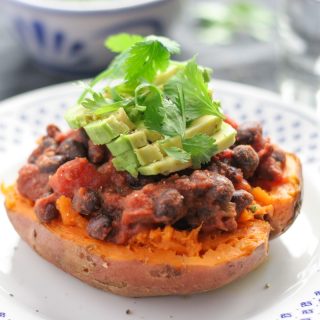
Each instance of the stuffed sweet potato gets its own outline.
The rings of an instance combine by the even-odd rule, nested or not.
[[[108,78],[120,77],[120,81],[106,86],[102,92],[95,92],[92,87],[86,90],[76,106],[67,111],[66,119],[73,130],[63,134],[54,124],[47,127],[47,135],[41,138],[38,146],[28,158],[28,163],[21,168],[15,185],[4,189],[8,216],[19,235],[40,255],[63,270],[93,286],[125,296],[148,296],[197,293],[218,288],[248,273],[262,263],[267,258],[269,238],[280,235],[291,225],[299,211],[301,203],[302,179],[300,160],[294,155],[287,153],[263,136],[262,127],[254,122],[239,125],[223,115],[220,104],[212,98],[208,85],[209,71],[197,65],[194,59],[183,63],[169,60],[171,54],[179,50],[178,45],[167,38],[151,36],[144,38],[137,36],[119,35],[108,42],[114,49],[123,51],[103,74]],[[120,38],[122,46],[113,47]]]
[[[216,232],[202,237],[200,227],[192,230],[177,230],[170,226],[138,233],[125,245],[108,242],[91,238],[86,232],[87,220],[74,211],[70,199],[62,195],[58,201],[61,217],[48,223],[41,223],[35,214],[33,202],[21,196],[14,186],[5,190],[6,198],[6,206],[9,218],[19,235],[40,255],[63,270],[93,286],[119,294],[133,297],[178,294],[189,294],[211,290],[224,285],[248,273],[262,263],[267,257],[270,232],[272,236],[278,235],[290,226],[299,211],[301,200],[302,183],[300,162],[293,154],[286,154],[286,165],[284,171],[283,182],[267,191],[259,187],[254,187],[249,191],[254,195],[255,205],[261,208],[254,213],[248,208],[243,210],[239,218],[237,229],[230,232]]]

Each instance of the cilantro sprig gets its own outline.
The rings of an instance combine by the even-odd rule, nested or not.
[[[208,136],[209,135],[201,134],[197,134],[191,138],[183,140],[183,146],[184,150],[190,154],[192,159],[193,166],[197,168],[200,168],[202,163],[208,163],[210,160],[213,154],[217,151],[217,147],[213,138]]]
[[[180,148],[175,146],[163,148],[167,155],[181,162],[187,162],[192,161],[193,167],[199,167],[204,163],[208,162],[217,149],[214,139],[205,134],[198,134],[190,138],[185,137],[186,130],[192,121],[204,115],[213,115],[224,118],[218,101],[213,100],[208,85],[210,78],[209,70],[198,65],[195,58],[184,62],[171,61],[171,56],[180,52],[180,47],[178,43],[165,37],[151,35],[146,37],[122,33],[107,38],[104,45],[111,51],[118,54],[110,64],[108,68],[100,73],[85,89],[79,99],[78,103],[95,115],[103,116],[120,108],[124,108],[130,119],[136,124],[141,124],[148,129],[159,132],[166,140],[179,135],[182,144]],[[96,91],[96,86],[104,83],[104,88],[102,92]]]
[[[192,120],[204,115],[212,114],[220,117],[224,117],[220,109],[220,103],[213,100],[209,93],[208,86],[204,74],[197,64],[194,58],[186,64],[184,69],[179,72],[176,76],[169,80],[167,84],[164,87],[164,92],[175,101],[178,101],[178,96],[179,92],[175,89],[179,87],[183,88],[184,97],[187,102],[186,107],[186,114],[187,120]],[[205,76],[207,76],[206,72]]]

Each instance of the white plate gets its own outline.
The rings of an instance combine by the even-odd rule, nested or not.
[[[214,85],[217,97],[221,99],[225,110],[239,121],[254,119],[262,122],[267,133],[278,143],[288,150],[298,153],[303,161],[305,181],[305,190],[302,211],[292,228],[280,238],[273,241],[270,246],[270,257],[265,264],[244,278],[214,292],[187,297],[142,298],[138,299],[120,297],[94,289],[56,268],[39,257],[24,243],[20,240],[8,221],[2,203],[0,209],[0,318],[15,320],[58,320],[146,319],[159,320],[167,319],[182,320],[198,319],[241,320],[320,319],[320,189],[319,185],[320,141],[319,123],[315,115],[300,108],[291,108],[282,103],[279,97],[265,91],[230,83],[217,81]],[[2,181],[13,182],[18,170],[34,147],[34,142],[38,136],[44,133],[46,124],[54,122],[66,128],[62,116],[65,107],[74,103],[80,89],[70,84],[62,84],[22,95],[8,100],[0,104],[0,176]],[[126,314],[127,309],[131,310],[131,315]],[[271,286],[265,289],[267,283]]]

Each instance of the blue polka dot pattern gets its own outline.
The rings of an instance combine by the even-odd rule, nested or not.
[[[274,120],[277,121],[279,121],[283,119],[283,115],[281,114],[277,114],[274,116]]]
[[[296,122],[295,120],[292,124],[292,127],[297,128],[301,126],[301,123],[298,119]]]
[[[286,129],[285,128],[284,126],[281,126],[276,128],[277,132],[281,133],[282,132]]]

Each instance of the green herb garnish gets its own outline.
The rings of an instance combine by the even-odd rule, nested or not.
[[[177,170],[181,170],[191,165],[196,168],[200,168],[202,164],[207,163],[215,153],[233,143],[235,135],[232,128],[227,136],[218,133],[224,118],[219,102],[212,99],[212,94],[208,84],[210,80],[210,70],[198,65],[195,58],[183,62],[171,61],[171,56],[180,52],[180,47],[178,43],[165,37],[151,35],[146,37],[122,33],[107,38],[104,45],[113,52],[118,53],[107,69],[101,72],[84,90],[78,101],[78,107],[73,109],[76,114],[68,113],[67,119],[71,127],[83,126],[93,143],[107,143],[111,148],[117,170],[125,170],[136,175],[140,165],[142,174],[170,173],[176,171],[168,163],[177,164]],[[221,144],[217,146],[216,135],[221,140]],[[158,161],[159,165],[147,167]],[[130,155],[131,163],[126,160]],[[170,158],[171,162],[162,162]],[[98,90],[98,86],[103,89]],[[105,137],[100,136],[105,133]]]
[[[183,140],[183,147],[186,152],[188,152],[191,156],[193,165],[198,168],[200,167],[202,163],[206,163],[210,161],[212,154],[214,154],[217,149],[217,147],[213,138],[208,136],[204,134],[198,134],[191,138]]]

